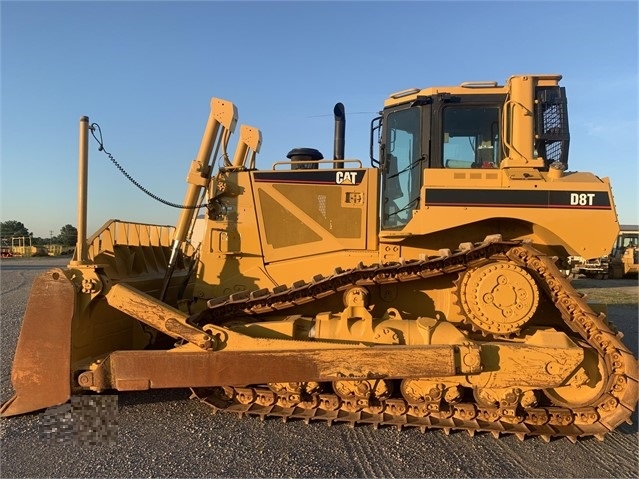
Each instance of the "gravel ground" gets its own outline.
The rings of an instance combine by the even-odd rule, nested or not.
[[[639,437],[636,411],[632,417],[634,425],[622,425],[602,442],[591,438],[572,443],[565,439],[554,439],[547,444],[537,437],[520,442],[512,435],[496,439],[491,434],[477,434],[473,439],[464,432],[453,432],[448,436],[439,431],[398,430],[394,428],[351,427],[340,424],[329,427],[324,423],[285,422],[275,419],[240,418],[227,414],[213,415],[206,406],[189,399],[189,392],[184,390],[159,390],[147,392],[121,393],[118,399],[118,437],[115,445],[82,446],[44,441],[37,434],[42,415],[35,413],[0,420],[1,455],[0,477],[4,477],[342,477],[639,477]],[[30,286],[36,275],[54,266],[64,266],[69,259],[50,258],[14,259],[0,263],[1,303],[1,400],[11,397],[10,366]],[[595,280],[575,279],[573,284],[593,301],[615,301],[609,308],[609,317],[626,335],[624,340],[636,355],[638,347],[637,319],[638,284],[631,280]]]

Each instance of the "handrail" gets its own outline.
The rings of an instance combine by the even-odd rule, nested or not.
[[[294,165],[299,165],[300,163],[309,164],[332,164],[336,161],[332,160],[304,160],[302,161],[279,161],[272,164],[272,170],[276,170],[276,166],[287,165],[289,166]],[[342,163],[353,163],[357,164],[356,168],[363,168],[361,160],[355,159],[340,159],[339,162]],[[304,169],[300,170],[295,171],[304,171]],[[308,170],[312,171],[315,169],[310,169]]]

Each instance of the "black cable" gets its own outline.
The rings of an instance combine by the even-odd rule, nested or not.
[[[142,186],[128,174],[120,164],[116,160],[111,153],[110,153],[105,149],[101,129],[97,123],[92,123],[90,129],[92,135],[99,145],[98,151],[103,151],[117,168],[129,181],[146,194],[157,201],[171,207],[183,209],[197,209],[208,206],[204,204],[193,206],[187,206],[174,203],[165,200],[155,195]],[[96,129],[99,135],[99,139],[96,135]]]

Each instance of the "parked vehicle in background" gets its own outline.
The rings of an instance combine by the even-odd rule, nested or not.
[[[639,243],[639,225],[621,225],[621,229],[618,237],[610,256],[609,265],[609,275],[611,278],[618,279],[626,277],[637,277],[639,270],[639,250],[637,247]]]
[[[568,259],[569,268],[568,273],[572,276],[582,275],[589,278],[602,279],[612,278],[617,279],[633,277],[637,277],[639,270],[639,250],[637,247],[639,243],[639,225],[620,225],[620,231],[610,254],[602,257],[592,259],[588,259],[578,256],[570,256]]]

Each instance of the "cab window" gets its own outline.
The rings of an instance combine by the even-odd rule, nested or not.
[[[442,146],[443,158],[443,164],[445,168],[493,168],[498,167],[500,158],[499,137],[499,109],[484,107],[448,107],[443,110]]]
[[[385,168],[383,196],[383,211],[382,226],[387,227],[402,227],[412,218],[412,211],[419,207],[419,196],[422,176],[420,137],[421,133],[420,122],[420,112],[418,108],[411,108],[390,113],[386,120],[385,155]]]

